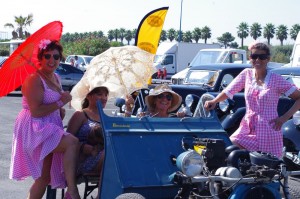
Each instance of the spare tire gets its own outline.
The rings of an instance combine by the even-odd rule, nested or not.
[[[141,195],[137,193],[124,193],[126,194],[122,194],[116,197],[116,199],[144,199],[146,198]]]

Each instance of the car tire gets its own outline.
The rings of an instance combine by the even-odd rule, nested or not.
[[[146,198],[141,195],[137,193],[124,193],[126,194],[122,194],[116,197],[116,199],[144,199]]]

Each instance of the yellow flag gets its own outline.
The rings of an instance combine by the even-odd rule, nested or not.
[[[168,9],[168,7],[163,7],[152,11],[145,16],[140,23],[138,28],[137,31],[135,41],[135,45],[144,50],[153,54],[156,54],[157,49],[160,39],[160,37],[164,22]]]

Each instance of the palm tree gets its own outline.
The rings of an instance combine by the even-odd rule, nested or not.
[[[137,29],[134,29],[130,32],[132,32],[132,36],[135,40],[136,39]]]
[[[166,41],[167,39],[167,33],[164,29],[163,31],[162,29],[160,37],[160,41]]]
[[[197,27],[195,28],[194,29],[192,33],[193,38],[197,44],[200,38],[201,40],[201,29]]]
[[[201,30],[201,39],[203,39],[205,44],[207,43],[207,39],[210,38],[211,38],[211,30],[208,26],[204,26]]]
[[[111,43],[114,38],[114,30],[109,30],[108,33],[108,38]]]
[[[125,36],[126,30],[124,28],[120,28],[119,31],[119,37],[121,41],[122,44],[123,42],[123,40]]]
[[[279,38],[281,45],[282,47],[283,45],[283,40],[286,40],[287,39],[288,31],[288,30],[287,26],[286,26],[282,24],[277,27],[276,36],[278,40]]]
[[[260,24],[256,22],[255,24],[254,22],[250,28],[250,36],[255,40],[261,36],[262,34],[261,29],[262,31],[262,28]]]
[[[237,34],[240,39],[241,37],[241,46],[243,49],[243,40],[248,37],[249,33],[249,27],[247,23],[245,22],[241,22],[239,26],[238,27],[237,26],[238,30]]]
[[[183,41],[186,42],[192,43],[192,41],[193,35],[191,31],[186,31],[183,35]]]
[[[14,16],[15,18],[14,22],[16,23],[17,27],[16,27],[11,23],[7,23],[3,26],[6,27],[13,28],[14,30],[12,31],[13,39],[19,38],[21,39],[25,39],[25,34],[28,37],[30,34],[26,31],[26,27],[31,25],[31,24],[33,21],[33,14],[28,14],[28,16],[26,17],[18,16],[20,17]]]
[[[290,37],[294,40],[296,40],[298,33],[300,30],[300,25],[298,24],[294,24],[290,30]]]
[[[227,47],[230,43],[230,42],[234,41],[235,37],[234,37],[230,34],[232,33],[226,32],[220,37],[217,37],[218,42],[224,44],[224,47],[227,48]]]
[[[113,32],[114,37],[115,41],[117,41],[119,37],[120,33],[119,34],[119,29],[114,29]]]
[[[127,41],[128,46],[129,45],[131,40],[132,40],[132,34],[131,30],[127,30],[125,34],[125,38]]]
[[[275,26],[271,23],[267,23],[265,27],[264,28],[263,33],[263,37],[267,39],[268,41],[268,45],[270,45],[270,39],[274,37],[275,31]]]
[[[176,36],[176,32],[174,28],[172,28],[167,31],[167,35],[168,39],[172,42],[175,38]]]

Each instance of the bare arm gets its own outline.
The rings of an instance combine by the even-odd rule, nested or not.
[[[86,120],[86,118],[83,112],[81,111],[76,111],[72,116],[69,121],[68,123],[67,132],[72,133],[70,134],[76,135],[79,130]]]
[[[223,92],[222,92],[220,93],[219,93],[215,99],[208,101],[205,102],[204,108],[207,110],[213,110],[218,102],[220,102],[225,100],[229,97]]]
[[[274,130],[280,130],[282,126],[288,119],[292,117],[294,113],[300,109],[300,91],[298,90],[297,90],[293,92],[289,97],[295,100],[295,102],[291,108],[284,114],[280,117],[274,119],[269,122],[272,126]]]

